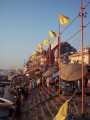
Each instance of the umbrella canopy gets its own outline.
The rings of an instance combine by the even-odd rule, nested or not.
[[[43,73],[43,77],[44,76],[48,77],[52,75],[58,71],[58,67],[57,66],[53,66],[49,68],[48,69],[47,71]]]
[[[44,73],[43,74],[44,77],[48,77],[51,76],[51,72],[52,71],[48,70]]]
[[[68,81],[73,81],[81,79],[82,75],[81,72],[82,74],[81,70],[82,72],[81,68],[81,64],[61,64],[61,72],[60,70],[61,75],[61,79]],[[86,71],[86,66],[84,66],[84,76],[86,75],[87,69]]]

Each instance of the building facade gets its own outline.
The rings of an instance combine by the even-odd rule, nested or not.
[[[82,55],[80,50],[79,52],[77,52],[69,56],[70,63],[82,63]],[[83,60],[85,64],[90,64],[90,48],[84,48],[83,53]]]

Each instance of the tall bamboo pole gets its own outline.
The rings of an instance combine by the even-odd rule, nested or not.
[[[49,39],[49,35],[48,37],[49,45],[49,75],[50,73],[49,78],[49,86],[48,91],[50,95],[50,87],[51,75],[51,44]]]
[[[61,68],[61,64],[60,51],[61,46],[60,33],[60,25],[59,23],[59,28],[58,41],[58,61],[59,73],[59,96],[61,91],[60,87],[60,83],[61,79],[60,80]]]
[[[85,89],[84,86],[85,88],[84,81],[84,62],[83,49],[84,44],[83,43],[83,37],[84,39],[83,34],[83,13],[84,15],[83,10],[83,0],[81,0],[80,3],[80,24],[81,38],[81,51],[82,65],[81,69],[82,79],[82,99],[81,110],[82,114],[83,114],[85,110],[84,109],[84,101],[85,103],[84,98],[85,100],[84,96],[85,97],[84,91],[85,93]]]

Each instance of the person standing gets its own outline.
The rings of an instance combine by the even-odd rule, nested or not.
[[[3,97],[4,95],[4,86],[0,86],[0,97]]]

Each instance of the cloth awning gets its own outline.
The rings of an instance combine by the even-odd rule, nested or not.
[[[61,64],[60,68],[61,66],[61,72],[60,70],[61,76],[60,74],[61,78],[62,79],[67,81],[71,81],[80,80],[82,77],[82,65],[80,64]],[[84,74],[83,75],[85,76],[87,72],[86,66],[84,66]]]

